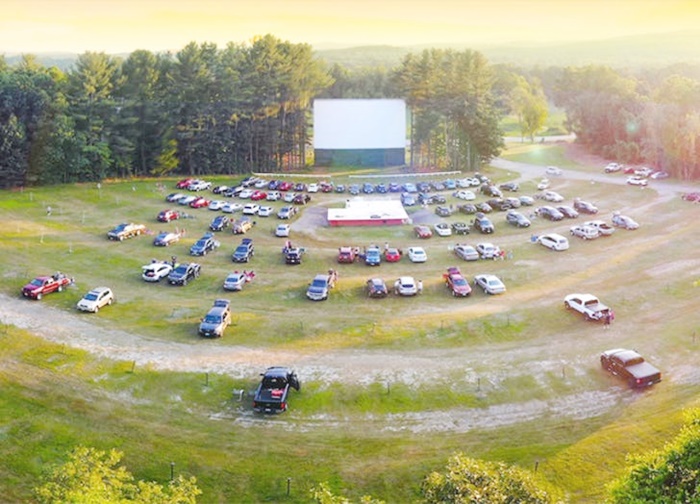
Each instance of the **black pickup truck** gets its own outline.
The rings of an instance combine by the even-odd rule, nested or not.
[[[603,352],[600,358],[602,368],[613,374],[627,381],[630,387],[637,388],[650,386],[661,381],[661,372],[655,367],[646,361],[640,354],[633,350],[621,349],[614,349]]]
[[[280,413],[285,411],[288,407],[287,401],[290,387],[298,391],[300,390],[301,384],[295,372],[285,367],[269,367],[263,375],[261,382],[257,388],[254,397],[253,408],[256,412],[263,413]]]

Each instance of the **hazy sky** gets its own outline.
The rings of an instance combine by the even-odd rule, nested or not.
[[[244,43],[257,35],[271,34],[283,40],[314,45],[405,45],[435,43],[467,43],[477,45],[513,42],[530,42],[573,41],[700,28],[700,0],[257,0],[0,0],[0,54],[52,52],[62,51],[80,53],[87,51],[114,53],[128,53],[138,49],[177,51],[190,42],[212,42],[223,48],[228,42]]]

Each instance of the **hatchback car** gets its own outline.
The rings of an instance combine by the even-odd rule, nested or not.
[[[569,247],[569,242],[567,238],[559,234],[555,233],[550,233],[537,237],[536,242],[547,248],[552,250],[559,251],[567,250]]]
[[[368,297],[373,298],[382,298],[387,297],[388,293],[387,287],[384,281],[380,278],[372,278],[367,280],[366,284],[366,288]]]
[[[394,286],[394,294],[402,296],[414,296],[418,294],[418,287],[416,282],[414,278],[409,276],[402,276],[395,281]]]
[[[425,251],[422,247],[409,247],[407,251],[408,257],[411,262],[418,263],[422,263],[427,261],[427,255]]]
[[[107,287],[98,287],[88,292],[77,304],[77,309],[88,312],[97,313],[101,307],[110,305],[114,302],[115,298],[111,289]]]

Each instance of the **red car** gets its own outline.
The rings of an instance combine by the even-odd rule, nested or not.
[[[170,209],[166,210],[164,210],[159,213],[156,219],[160,222],[170,222],[170,221],[179,219],[180,216],[178,212]]]
[[[422,239],[426,239],[432,237],[432,230],[427,226],[422,225],[414,226],[414,230],[417,237]]]
[[[192,178],[186,178],[181,180],[176,184],[176,188],[181,189],[185,189],[195,180]]]
[[[267,193],[262,191],[257,190],[252,193],[250,200],[256,201],[263,200],[267,198]]]
[[[192,208],[201,208],[208,207],[209,203],[211,202],[203,197],[199,197],[192,201],[189,206]]]
[[[466,297],[470,295],[472,291],[471,287],[466,279],[462,275],[458,267],[450,267],[443,276],[445,280],[447,288],[451,291],[452,295],[456,297]]]
[[[386,249],[384,254],[386,263],[387,262],[396,262],[400,261],[402,255],[400,250],[396,248],[389,248],[387,249]]]
[[[288,191],[293,189],[293,184],[290,182],[280,182],[279,186],[278,186],[277,190],[282,191]]]
[[[27,298],[41,300],[44,295],[54,292],[60,292],[66,287],[73,284],[73,279],[61,273],[57,273],[51,276],[38,276],[22,288],[22,295]]]

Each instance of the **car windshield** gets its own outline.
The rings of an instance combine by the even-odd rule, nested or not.
[[[185,274],[187,270],[187,266],[178,266],[174,271],[175,275],[176,274],[184,275]]]
[[[312,283],[312,287],[321,288],[325,288],[327,284],[326,280],[318,279],[314,279]]]
[[[42,286],[44,282],[43,280],[39,279],[34,279],[33,281],[32,279],[31,285],[36,286]]]
[[[206,315],[203,321],[206,324],[219,324],[221,321],[221,316],[217,315]]]
[[[264,377],[262,383],[262,388],[272,389],[276,389],[283,388],[286,384],[286,380],[282,377]]]
[[[467,281],[462,277],[453,277],[453,282],[455,286],[463,286],[467,285]]]

